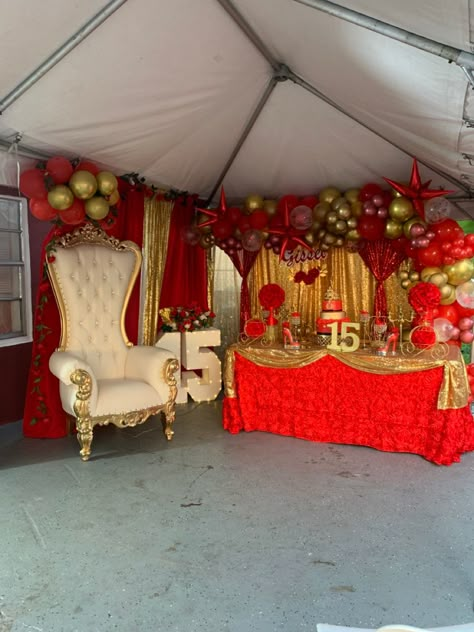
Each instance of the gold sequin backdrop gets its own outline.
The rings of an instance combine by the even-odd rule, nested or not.
[[[326,259],[289,266],[271,251],[264,249],[260,251],[252,270],[249,280],[252,313],[253,317],[261,317],[261,309],[258,299],[258,293],[261,287],[268,283],[277,283],[284,289],[286,297],[285,305],[289,310],[297,309],[301,314],[302,325],[313,330],[315,321],[319,314],[324,294],[330,284],[342,296],[343,308],[352,321],[358,322],[361,310],[372,312],[376,283],[375,279],[358,254],[348,252],[342,248],[331,248]],[[411,311],[407,301],[407,292],[401,288],[397,275],[393,274],[384,284],[390,313],[395,316],[401,307],[406,318]],[[318,266],[323,272],[312,285],[293,282],[293,275],[300,270],[307,270]]]

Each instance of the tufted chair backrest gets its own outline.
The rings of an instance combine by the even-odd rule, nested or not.
[[[60,239],[48,264],[48,269],[61,315],[61,338],[60,349],[70,351],[87,362],[91,367],[97,379],[110,378],[123,378],[127,348],[130,344],[126,335],[124,325],[126,307],[141,264],[141,253],[137,245],[131,242],[121,242],[109,237],[99,229],[88,225]]]

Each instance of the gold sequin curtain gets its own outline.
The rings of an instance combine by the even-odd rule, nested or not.
[[[167,253],[167,248],[171,215],[175,202],[166,200],[160,197],[145,200],[143,252],[145,265],[145,294],[143,314],[143,345],[153,345],[156,340],[159,315],[159,300]]]
[[[286,297],[285,304],[286,308],[300,311],[302,326],[314,332],[314,322],[319,314],[324,294],[330,284],[341,296],[344,310],[352,321],[358,322],[361,309],[372,313],[376,281],[357,253],[350,253],[341,248],[332,248],[325,259],[288,266],[284,261],[280,262],[278,256],[266,249],[262,249],[254,265],[249,279],[252,313],[253,317],[261,317],[262,312],[258,299],[258,293],[261,287],[268,283],[277,283],[284,289]],[[388,308],[392,316],[397,315],[400,306],[406,318],[410,312],[406,291],[401,288],[396,273],[383,284],[386,291]],[[320,268],[320,275],[312,285],[294,282],[293,277],[298,270],[307,271],[314,267]]]

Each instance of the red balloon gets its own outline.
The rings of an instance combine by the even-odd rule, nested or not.
[[[363,215],[365,216],[360,217],[358,222],[357,229],[361,237],[371,241],[377,240],[382,238],[384,234],[385,224],[384,219],[376,216]]]
[[[382,193],[382,188],[378,184],[374,183],[368,183],[359,191],[359,200],[363,202],[370,200],[373,196],[377,194]]]
[[[464,239],[466,246],[469,246],[474,248],[474,233],[470,233],[465,235]]]
[[[252,212],[248,218],[251,226],[253,229],[260,230],[264,229],[268,224],[269,219],[268,214],[265,210],[261,209],[257,209]]]
[[[445,318],[454,325],[456,325],[459,319],[459,313],[456,306],[455,307],[454,303],[449,305],[440,305],[435,308],[436,312],[436,318]]]
[[[286,203],[289,211],[291,211],[295,206],[299,205],[299,198],[295,195],[285,195],[278,201],[277,208],[279,211],[283,211],[285,207],[285,203]]]
[[[240,208],[236,207],[230,207],[227,211],[226,217],[234,224],[237,224],[239,219],[242,215]]]
[[[443,261],[443,254],[438,244],[432,242],[430,245],[425,248],[419,249],[418,255],[418,259],[420,263],[422,263],[424,267],[432,266],[437,267],[441,265]]]
[[[53,208],[49,203],[47,199],[32,198],[29,202],[29,208],[32,215],[38,219],[43,220],[50,220],[56,217],[58,211]]]
[[[465,307],[461,305],[458,301],[456,301],[450,305],[455,308],[459,318],[466,317],[470,317],[474,316],[474,309]]]
[[[67,183],[72,175],[74,170],[70,162],[67,158],[60,156],[56,156],[48,160],[46,166],[46,170],[53,180],[55,184],[63,184]]]
[[[233,227],[232,222],[224,218],[219,220],[212,224],[212,231],[215,237],[219,239],[225,239],[233,234]]]
[[[405,253],[407,245],[411,246],[409,241],[406,237],[402,236],[401,237],[391,240],[391,242],[393,249],[400,253]]]
[[[74,198],[73,204],[67,209],[59,212],[59,216],[62,221],[66,224],[71,225],[77,225],[83,222],[85,218],[85,211],[84,202],[78,198]]]
[[[463,237],[464,233],[462,229],[456,221],[449,218],[440,223],[431,225],[431,229],[435,234],[437,240],[442,242],[449,241],[454,241]]]
[[[39,169],[31,169],[24,172],[20,175],[20,191],[29,198],[45,199],[48,192],[44,180],[44,171]]]
[[[240,231],[242,234],[244,233],[252,227],[249,220],[249,216],[243,215],[242,215],[237,222],[237,226]]]
[[[93,163],[85,160],[86,161],[82,161],[76,166],[75,171],[78,171],[83,170],[88,171],[94,175],[95,177],[100,171],[99,167]]]
[[[318,199],[317,196],[306,196],[301,199],[301,200],[300,204],[312,208],[318,203]]]

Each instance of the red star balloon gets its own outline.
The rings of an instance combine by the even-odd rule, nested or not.
[[[452,192],[454,191],[437,189],[431,190],[428,188],[431,182],[431,179],[422,184],[420,177],[416,158],[414,157],[410,181],[408,184],[398,183],[389,179],[384,177],[384,180],[394,188],[398,192],[404,196],[412,200],[414,208],[423,220],[424,218],[424,200],[435,198]]]
[[[283,237],[280,248],[279,260],[281,261],[290,241],[296,242],[305,248],[311,251],[312,247],[301,237],[302,232],[291,225],[290,220],[290,213],[287,201],[285,200],[283,212],[283,227],[272,228],[267,230],[267,233],[279,235]]]
[[[225,196],[224,188],[222,186],[221,190],[220,201],[219,206],[215,209],[205,209],[197,207],[196,206],[196,210],[207,215],[211,218],[205,222],[197,225],[198,228],[202,228],[215,223],[220,219],[222,219],[225,217],[227,210],[227,204]]]

